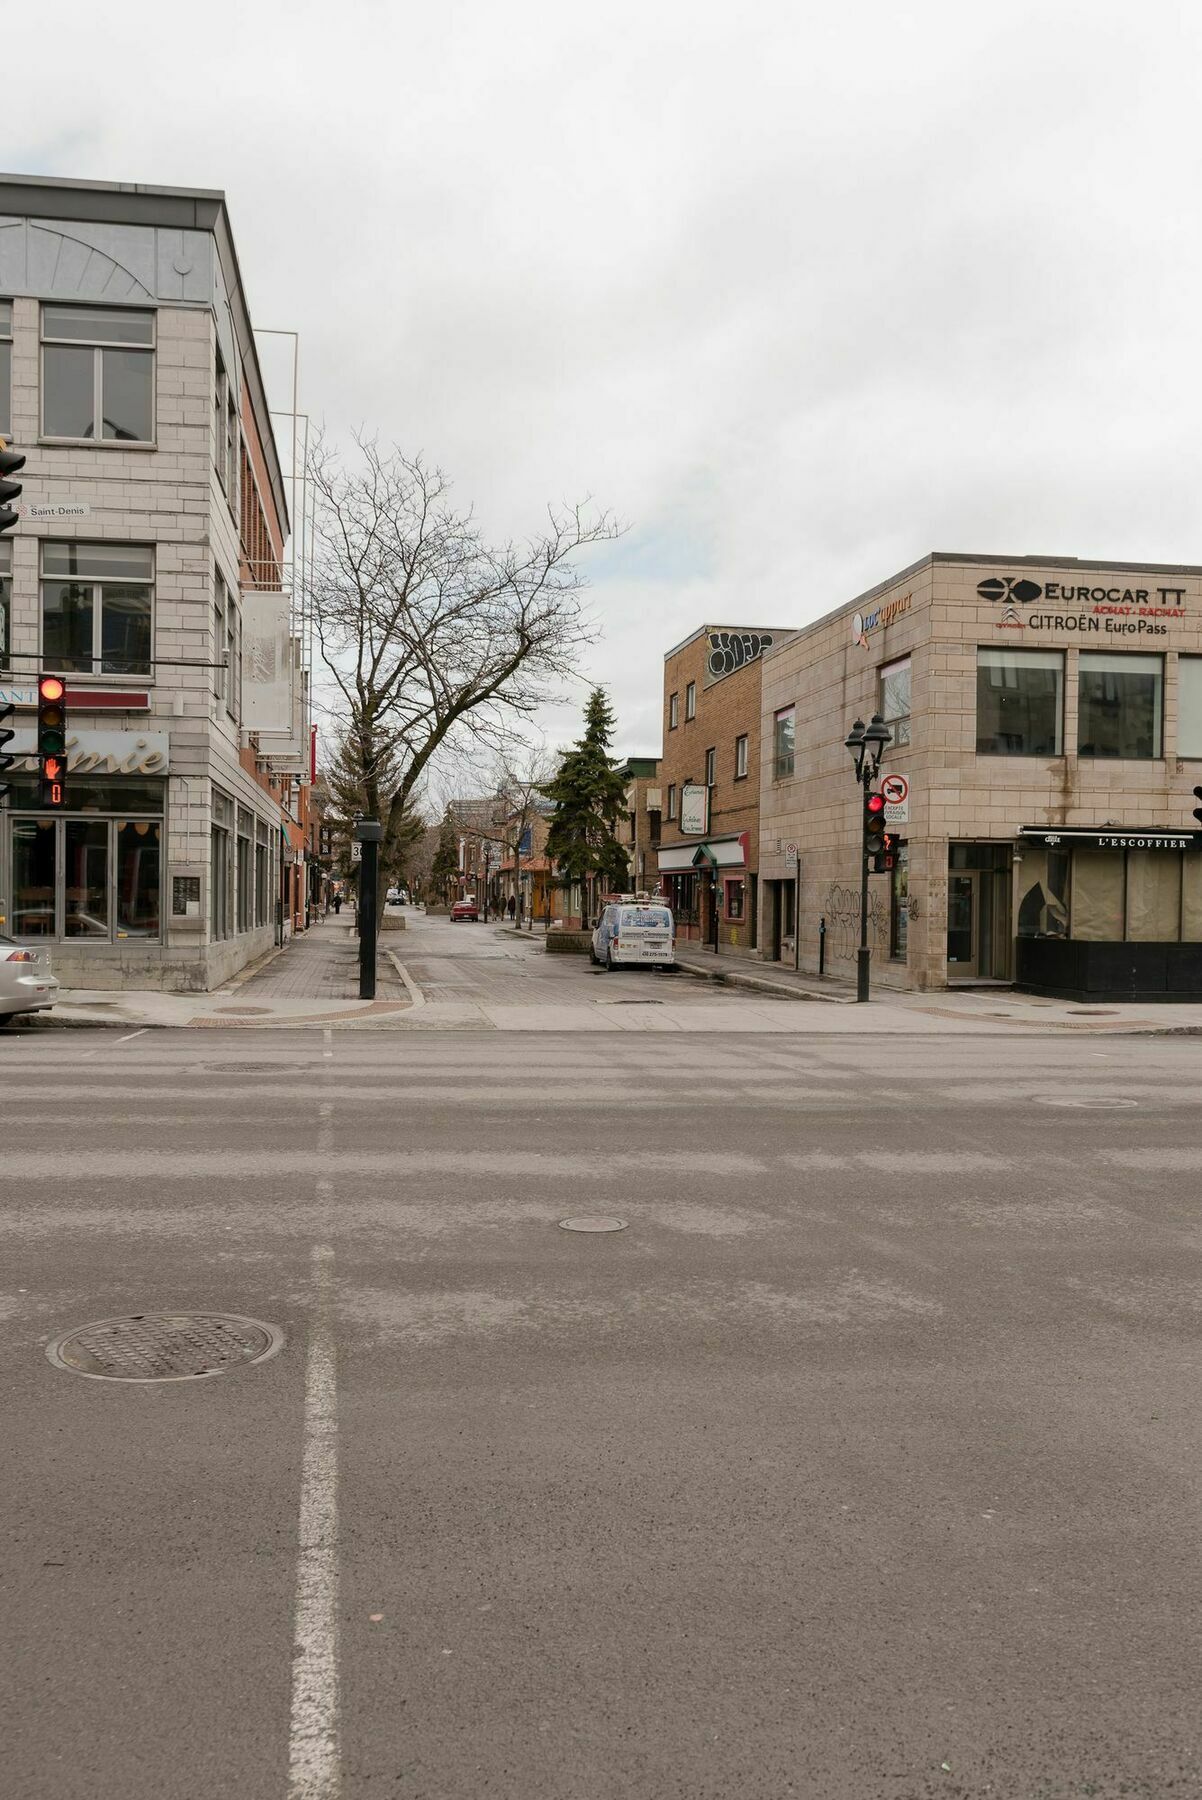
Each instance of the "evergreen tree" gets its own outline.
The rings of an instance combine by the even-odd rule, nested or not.
[[[542,791],[555,805],[545,850],[549,859],[571,882],[580,884],[584,893],[584,917],[590,917],[593,881],[598,879],[605,888],[620,890],[628,879],[628,859],[616,836],[616,825],[626,809],[626,784],[609,752],[615,721],[604,690],[595,687],[585,707],[583,735],[564,756],[555,777]]]
[[[437,848],[434,857],[431,872],[432,890],[441,902],[445,902],[449,886],[459,870],[459,839],[449,804],[440,828]]]

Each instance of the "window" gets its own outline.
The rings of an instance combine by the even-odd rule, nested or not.
[[[253,923],[252,908],[253,874],[254,816],[249,810],[239,807],[237,811],[237,875],[236,880],[237,930],[240,934],[251,929]]]
[[[10,542],[0,540],[0,667],[7,667],[11,646],[12,585],[11,563],[12,555]]]
[[[748,736],[744,734],[737,737],[735,741],[735,780],[746,778],[748,773]]]
[[[696,682],[689,682],[686,687],[685,706],[685,715],[686,721],[694,720],[696,713]]]
[[[227,675],[221,660],[225,652],[227,593],[226,584],[220,572],[216,570],[214,582],[213,628],[212,660],[213,690],[219,705],[225,698]]]
[[[211,860],[211,940],[216,941],[230,937],[230,841],[234,815],[233,801],[215,788],[212,793]]]
[[[774,716],[774,780],[790,777],[794,774],[795,758],[795,708],[791,706],[776,712]]]
[[[11,381],[12,359],[12,302],[4,299],[0,304],[0,435],[8,436],[11,432]]]
[[[648,835],[650,844],[655,847],[660,843],[662,830],[661,811],[658,807],[648,809]]]
[[[215,368],[213,402],[213,453],[214,465],[221,487],[228,492],[229,466],[226,427],[226,412],[228,400],[228,382],[219,348],[215,353]]]
[[[93,783],[74,777],[69,790],[71,806],[83,809],[92,804],[105,807],[128,800],[159,817],[14,817],[12,823],[13,875],[13,931],[19,937],[60,938],[101,943],[160,935],[160,843],[163,801],[163,783]],[[18,785],[13,805],[36,809],[37,801],[32,783]]]
[[[269,870],[270,828],[261,820],[256,820],[255,876],[255,922],[260,927],[269,923]]]
[[[742,878],[725,881],[725,909],[728,922],[741,922],[745,916],[745,882]]]
[[[714,746],[705,751],[705,785],[712,787],[715,782],[715,765],[716,759]]]
[[[669,698],[669,730],[676,729],[679,722],[679,693],[672,693]]]
[[[1075,854],[1073,858],[1071,932],[1072,938],[1093,941],[1121,941],[1125,936],[1124,851],[1116,850]]]
[[[42,653],[45,664],[58,670],[113,675],[149,675],[152,665],[153,549],[140,546],[44,541],[41,548]]]
[[[240,619],[232,591],[227,593],[226,612],[226,635],[225,648],[227,660],[227,668],[225,674],[225,691],[226,709],[229,716],[236,724],[240,717],[242,675],[241,658]]]
[[[1163,660],[1160,656],[1081,651],[1079,660],[1078,750],[1081,756],[1150,759],[1160,757],[1163,686]]]
[[[154,437],[154,363],[155,317],[152,312],[47,304],[42,310],[42,430],[45,437],[106,442],[152,442]]]
[[[907,961],[908,933],[908,844],[902,842],[897,845],[894,864],[890,880],[890,959],[903,962]]]
[[[1066,852],[1032,845],[1023,846],[1021,861],[1018,865],[1018,891],[1017,936],[1021,938],[1038,937],[1066,937],[1068,933],[1069,857]]]
[[[667,793],[667,819],[673,822],[676,818],[676,796],[677,792],[676,783],[668,784]]]
[[[1062,652],[980,648],[977,654],[977,720],[976,749],[978,754],[1061,756],[1064,665]]]
[[[881,716],[891,731],[894,745],[908,745],[911,740],[911,660],[907,659],[882,667],[880,671],[880,698],[879,709]]]
[[[1178,677],[1178,735],[1177,754],[1184,758],[1202,758],[1202,656],[1180,656],[1177,663]]]
[[[228,470],[227,490],[231,511],[238,517],[238,474],[240,459],[240,442],[235,397],[230,392],[226,405],[226,462]]]

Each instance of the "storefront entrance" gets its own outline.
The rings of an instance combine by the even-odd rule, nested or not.
[[[950,844],[947,910],[947,979],[1004,980],[1011,979],[1010,878],[1011,851],[1009,844]]]

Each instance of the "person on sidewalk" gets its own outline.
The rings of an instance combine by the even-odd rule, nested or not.
[[[336,892],[333,899],[333,905],[336,918],[340,913],[342,901],[342,893]]]
[[[507,906],[508,918],[512,921],[515,915],[516,905],[515,897],[512,893],[508,899]]]

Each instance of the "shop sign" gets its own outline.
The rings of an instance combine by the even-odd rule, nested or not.
[[[687,783],[682,786],[679,827],[682,835],[706,835],[709,822],[709,791],[706,785],[698,783]]]
[[[1060,630],[1082,635],[1092,634],[1129,637],[1167,636],[1169,621],[1186,618],[1185,587],[1174,585],[1128,586],[1114,583],[1108,586],[1052,581],[1041,583],[1024,576],[999,575],[982,580],[977,587],[977,598],[1002,607],[997,629]]]
[[[867,648],[869,632],[887,627],[894,619],[910,610],[913,596],[912,592],[886,603],[867,613],[856,612],[852,618],[852,630],[853,642]]]
[[[82,732],[77,734],[67,733],[67,774],[156,776],[166,774],[169,768],[169,733]],[[36,751],[36,733],[29,730],[17,730],[8,749],[17,759],[12,773],[36,773],[39,767]]]
[[[1019,835],[1025,841],[1038,842],[1049,848],[1068,847],[1090,848],[1099,850],[1184,851],[1202,851],[1202,833],[1179,832],[1175,833],[1157,829],[1124,831],[1063,828],[1058,830],[1036,827],[1022,827]]]

